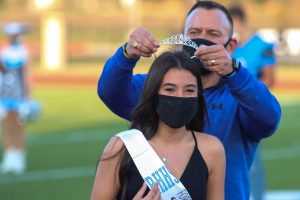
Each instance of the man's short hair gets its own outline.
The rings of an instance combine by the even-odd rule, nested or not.
[[[195,9],[200,8],[202,8],[208,10],[217,9],[223,12],[230,23],[231,27],[232,27],[232,31],[230,32],[233,32],[233,21],[231,16],[228,10],[222,5],[214,1],[207,1],[198,0],[192,7],[189,11],[187,15],[188,17]]]
[[[231,25],[232,27],[233,25],[232,18],[227,9],[222,5],[214,1],[202,1],[198,0],[189,11],[187,15],[188,16],[196,9],[198,8],[202,8],[208,10],[216,9],[220,10],[224,13]]]

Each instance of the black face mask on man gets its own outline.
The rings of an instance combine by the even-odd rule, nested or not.
[[[195,61],[200,68],[201,74],[202,76],[206,76],[212,73],[211,71],[207,70],[204,66],[204,65],[201,60],[196,57],[193,57],[194,56],[194,52],[197,50],[193,48],[185,45],[183,47],[183,51],[185,51],[189,54],[188,55],[194,58],[192,59]],[[200,38],[196,38],[190,40],[194,41],[198,46],[203,45],[209,46],[213,45],[217,45],[217,44],[209,40]],[[231,37],[223,46],[226,48],[230,41],[231,41]]]
[[[187,124],[192,121],[192,120],[195,116],[198,110],[198,97],[178,97],[172,96],[158,95],[157,103],[156,107],[156,111],[161,121],[165,122],[169,127],[174,128],[179,128],[186,125]]]

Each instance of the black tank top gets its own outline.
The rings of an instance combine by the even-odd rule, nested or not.
[[[197,141],[195,136],[193,132],[192,132],[195,143],[195,146],[191,157],[180,179],[181,183],[184,185],[193,200],[206,200],[206,189],[208,177],[208,169],[206,164],[198,148]],[[126,175],[127,179],[127,184],[128,182],[126,193],[126,200],[132,200],[138,191],[142,186],[144,181],[134,163],[131,158],[131,161]],[[117,196],[117,200],[121,200],[121,193],[119,192]],[[149,192],[148,187],[145,195]]]

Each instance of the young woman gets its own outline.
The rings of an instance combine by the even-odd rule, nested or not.
[[[173,51],[162,53],[153,63],[146,80],[141,98],[137,106],[132,113],[131,122],[132,120],[131,128],[137,129],[141,131],[151,146],[164,163],[167,168],[184,186],[193,200],[217,200],[224,199],[225,154],[221,142],[215,137],[202,132],[206,110],[199,67],[190,57],[183,52]],[[96,174],[91,199],[96,200],[132,199],[136,200],[141,199],[161,199],[160,193],[161,189],[157,183],[149,190],[122,141],[119,137],[112,137],[104,150],[99,163]]]
[[[23,123],[21,123],[20,117],[19,108],[23,100],[30,98],[30,76],[28,62],[28,50],[22,43],[20,39],[21,35],[26,32],[27,26],[24,24],[16,22],[12,22],[4,26],[4,31],[9,38],[9,44],[1,50],[0,59],[0,73],[2,76],[2,80],[0,86],[0,91],[1,103],[6,112],[3,122],[3,135],[4,151],[3,158],[0,169],[1,174],[10,173],[20,174],[24,172],[26,168],[26,155],[25,151],[26,147],[25,136],[25,128]]]

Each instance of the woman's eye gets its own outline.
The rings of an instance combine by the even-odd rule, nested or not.
[[[165,91],[172,92],[175,90],[172,88],[166,88]]]
[[[196,92],[195,91],[194,89],[188,89],[187,92],[192,93]]]

